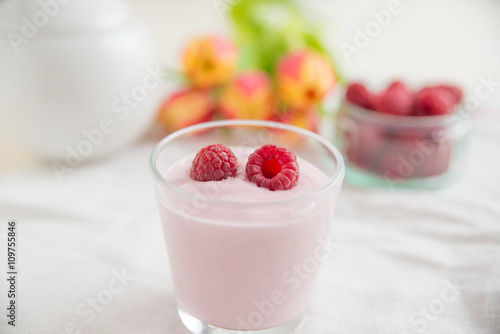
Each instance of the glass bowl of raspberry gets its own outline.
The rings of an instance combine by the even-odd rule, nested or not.
[[[337,118],[336,141],[344,156],[346,163],[346,181],[354,185],[365,186],[399,188],[439,188],[452,182],[462,169],[467,136],[470,129],[467,112],[462,106],[462,91],[457,87],[449,85],[437,85],[427,86],[413,92],[400,81],[395,81],[381,92],[376,93],[367,89],[362,83],[353,83],[348,86]]]

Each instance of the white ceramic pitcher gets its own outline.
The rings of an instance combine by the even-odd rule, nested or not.
[[[46,158],[62,161],[73,167],[85,159],[99,156],[124,147],[140,137],[151,126],[161,94],[161,82],[159,70],[156,65],[149,36],[125,2],[120,0],[0,0],[0,130]]]

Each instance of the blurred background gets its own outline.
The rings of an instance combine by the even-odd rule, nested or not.
[[[313,12],[315,22],[321,24],[325,35],[324,40],[336,59],[338,67],[347,80],[361,80],[377,84],[386,83],[395,78],[403,78],[407,83],[419,85],[426,82],[443,81],[455,83],[464,88],[466,94],[473,94],[481,79],[490,77],[500,82],[500,45],[499,41],[500,23],[500,1],[494,0],[425,0],[417,1],[403,0],[394,2],[381,0],[360,1],[334,0],[301,1],[305,8]],[[215,32],[228,34],[228,8],[238,0],[127,0],[152,37],[158,63],[165,68],[178,68],[181,62],[182,51],[190,39],[205,34]],[[10,136],[0,132],[0,175],[38,161],[35,154]],[[356,35],[375,20],[376,13],[387,9],[391,3],[397,5],[398,14],[391,17],[389,23],[374,34],[363,47],[353,51],[349,46],[356,46]],[[500,106],[500,89],[496,88],[488,98],[481,101],[480,112],[492,115]],[[10,108],[0,98],[0,108]]]
[[[357,27],[363,29],[368,22],[374,20],[370,12],[385,9],[391,1],[383,0],[361,0],[357,1],[337,0],[301,0],[302,5],[313,10],[320,16],[315,20],[323,25],[328,45],[335,54],[341,68],[347,77],[387,81],[397,75],[416,82],[431,80],[452,80],[466,86],[476,84],[478,75],[495,74],[500,76],[500,46],[498,42],[500,29],[500,2],[495,0],[440,0],[436,1],[428,0],[417,1],[405,0],[397,1],[402,9],[400,13],[394,16],[388,26],[383,28],[367,47],[349,61],[343,57],[341,46],[343,42],[353,45]],[[130,0],[131,4],[147,24],[159,49],[160,58],[164,64],[172,66],[178,65],[182,48],[186,43],[186,39],[211,31],[226,32],[228,20],[224,20],[224,6],[238,0],[187,0],[183,1],[149,0]]]

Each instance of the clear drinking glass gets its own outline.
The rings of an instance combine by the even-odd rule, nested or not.
[[[180,317],[185,326],[193,333],[245,333],[274,334],[289,333],[301,322],[313,293],[319,265],[333,249],[328,237],[338,195],[344,176],[344,163],[340,152],[326,139],[306,130],[276,122],[235,120],[204,123],[186,128],[169,135],[159,143],[151,154],[150,167],[155,182],[157,198]],[[313,165],[326,175],[327,180],[323,186],[315,191],[280,200],[279,190],[274,201],[246,202],[238,198],[229,201],[216,198],[224,190],[224,182],[204,182],[201,192],[193,193],[175,186],[163,178],[169,169],[181,159],[194,155],[203,146],[219,143],[232,147],[248,146],[254,148],[269,144],[285,147]]]

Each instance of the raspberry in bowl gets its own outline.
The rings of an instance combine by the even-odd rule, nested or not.
[[[337,122],[336,141],[345,157],[347,170],[346,181],[352,184],[363,186],[414,188],[437,188],[451,183],[462,169],[464,150],[469,129],[468,116],[461,106],[462,92],[459,88],[449,85],[437,85],[427,86],[415,91],[410,90],[403,82],[396,81],[380,92],[374,92],[361,83],[352,83],[348,87],[339,112]]]
[[[266,121],[233,120],[202,123],[173,133],[160,142],[151,154],[150,167],[155,183],[158,206],[163,229],[179,316],[186,327],[194,334],[213,333],[283,334],[291,332],[301,321],[312,298],[319,267],[333,250],[328,235],[344,173],[344,165],[341,153],[326,139],[309,131],[280,123]],[[289,142],[291,135],[301,140]]]

